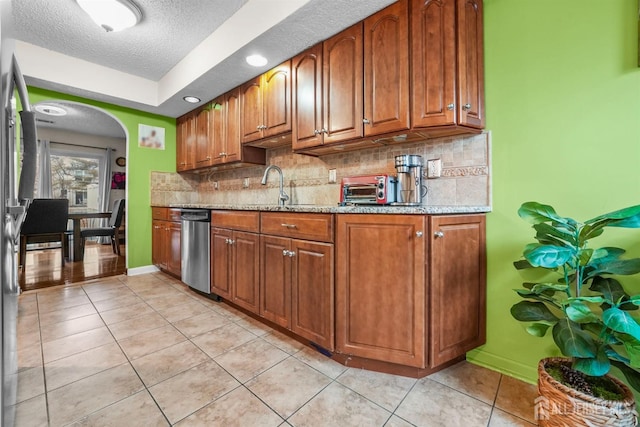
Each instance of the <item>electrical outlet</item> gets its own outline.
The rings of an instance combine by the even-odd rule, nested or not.
[[[332,184],[337,182],[337,178],[336,169],[330,169],[329,172],[328,183]]]
[[[218,181],[214,181],[213,184],[213,189],[215,190],[219,190],[219,185]]]
[[[433,159],[427,161],[427,178],[437,178],[441,177],[442,168],[442,164],[441,159]]]
[[[243,180],[243,185],[242,183],[243,188],[248,188],[249,186],[249,178],[247,177],[246,176]]]

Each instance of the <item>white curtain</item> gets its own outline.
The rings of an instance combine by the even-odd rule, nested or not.
[[[51,164],[51,158],[50,141],[46,140],[38,140],[38,173],[37,177],[38,183],[36,194],[36,198],[52,198],[52,187]]]
[[[99,196],[98,207],[101,212],[105,212],[109,211],[113,208],[110,204],[110,195],[112,176],[112,148],[106,148],[104,156],[100,158],[99,168],[100,172],[99,183]],[[97,238],[99,243],[110,243],[110,238],[105,236]],[[106,227],[108,224],[109,218],[101,220],[101,226]]]

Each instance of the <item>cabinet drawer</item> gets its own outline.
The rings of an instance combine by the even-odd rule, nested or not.
[[[167,220],[168,216],[168,209],[163,207],[152,207],[152,219],[157,220]]]
[[[181,209],[175,208],[170,208],[168,209],[167,210],[167,220],[169,221],[176,222],[180,222],[181,220]]]
[[[333,242],[334,231],[333,214],[312,214],[290,213],[263,212],[261,215],[261,234],[267,234],[318,241]]]
[[[211,221],[212,227],[218,227],[237,230],[253,232],[259,232],[259,212],[251,211],[219,211],[213,210],[211,213]]]

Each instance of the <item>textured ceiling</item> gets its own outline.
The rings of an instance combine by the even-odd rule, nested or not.
[[[273,26],[231,52],[213,65],[177,87],[154,105],[103,91],[50,80],[46,74],[35,77],[25,71],[25,79],[30,85],[176,118],[198,106],[185,103],[181,98],[187,94],[200,97],[204,103],[261,73],[307,48],[378,11],[395,0],[253,0],[133,0],[142,11],[143,19],[136,27],[121,32],[106,33],[91,21],[73,0],[12,0],[15,38],[19,41],[146,79],[150,82],[160,82],[182,65],[191,63],[195,52],[202,56],[198,44],[216,34],[215,30],[239,10],[245,11],[273,4],[302,6]],[[258,51],[269,58],[269,65],[262,68],[250,68],[244,61],[245,56]],[[251,24],[244,25],[236,24],[227,43],[231,45],[249,31]],[[37,69],[47,71],[50,64],[40,59]],[[50,65],[60,67],[59,58]],[[185,76],[192,69],[187,66]]]
[[[52,116],[36,111],[37,128],[48,128],[92,135],[116,138],[125,139],[126,135],[124,130],[120,123],[103,111],[84,104],[66,101],[44,101],[35,105],[60,107],[68,113],[64,116]]]

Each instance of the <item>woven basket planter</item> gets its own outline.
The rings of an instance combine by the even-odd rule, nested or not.
[[[570,359],[562,358],[547,358],[540,361],[538,367],[538,397],[535,403],[535,413],[539,426],[546,427],[576,427],[580,426],[589,427],[601,426],[636,427],[638,416],[634,396],[628,386],[611,376],[606,377],[619,386],[624,396],[624,400],[614,401],[597,398],[568,387],[560,383],[548,374],[545,368],[547,364],[557,362],[570,363]]]

